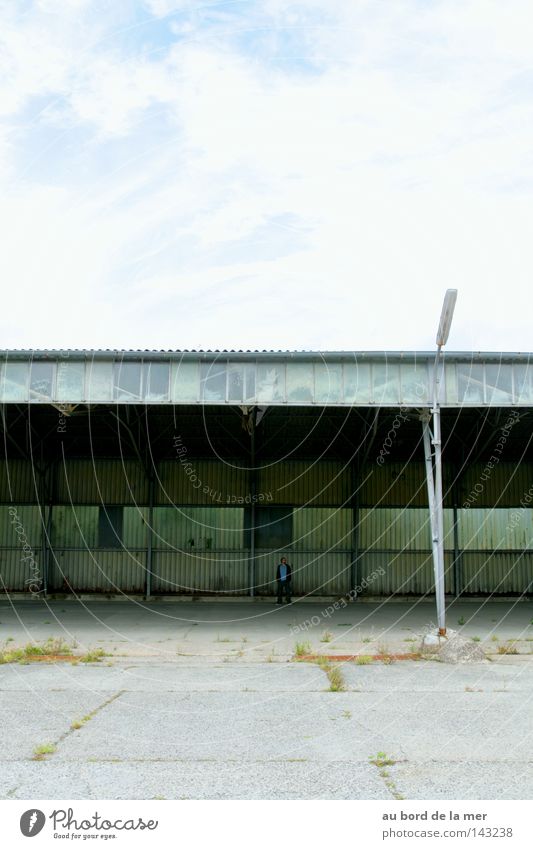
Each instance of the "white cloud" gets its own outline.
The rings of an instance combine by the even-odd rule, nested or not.
[[[160,18],[181,10],[190,11],[197,5],[191,0],[144,0],[144,4],[148,11]]]
[[[528,70],[533,17],[526,2],[516,0],[505,7],[491,0],[426,4],[404,1],[393,4],[264,0],[261,4],[176,3],[152,0],[143,7],[155,17],[127,20],[72,2],[65,19],[54,16],[52,0],[21,21],[4,12],[3,36],[9,84],[4,106],[4,172],[11,180],[0,204],[8,249],[0,259],[0,270],[25,321],[2,330],[10,345],[388,348],[431,347],[444,288],[457,285],[460,294],[450,345],[457,348],[530,348],[531,260],[530,218],[533,128]],[[47,157],[36,154],[40,169],[23,170],[13,139],[27,143],[51,122],[58,132],[58,166],[47,176]],[[46,113],[21,127],[21,109],[44,95],[53,97]],[[39,73],[28,56],[41,55]],[[72,313],[73,292],[83,307]],[[84,39],[78,34],[81,21],[88,23]]]

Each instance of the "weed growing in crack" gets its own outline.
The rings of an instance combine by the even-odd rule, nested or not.
[[[79,661],[83,663],[93,663],[100,662],[103,657],[110,655],[100,648],[91,650],[84,655],[79,657]]]
[[[503,655],[517,655],[519,654],[518,650],[515,645],[511,643],[510,645],[500,645],[497,650],[498,654]]]
[[[370,756],[369,759],[370,763],[371,763],[379,768],[382,768],[387,766],[391,766],[396,764],[396,760],[395,760],[382,751],[380,751],[374,756]]]
[[[45,756],[49,754],[53,754],[56,750],[56,745],[52,743],[44,743],[39,746],[35,747],[33,751],[34,756],[33,760],[42,760]]]
[[[330,682],[329,690],[332,692],[340,692],[345,691],[346,687],[343,675],[341,670],[339,666],[335,665],[330,667],[326,672],[327,675]]]
[[[306,641],[304,642],[298,642],[295,644],[294,655],[298,658],[304,657],[311,653],[311,647],[310,642]]]

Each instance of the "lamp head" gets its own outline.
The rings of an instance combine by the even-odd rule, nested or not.
[[[446,344],[449,334],[455,306],[458,290],[456,289],[447,289],[445,295],[441,313],[439,325],[436,338],[436,343],[440,348]]]

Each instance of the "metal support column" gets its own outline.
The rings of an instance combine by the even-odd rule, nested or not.
[[[453,568],[454,588],[454,594],[457,598],[461,594],[462,590],[461,554],[459,546],[458,519],[458,510],[456,502],[453,507],[453,531],[454,553],[454,564]]]
[[[56,589],[57,561],[54,549],[53,532],[52,521],[53,523],[53,510],[56,499],[57,475],[60,461],[53,461],[51,465],[49,481],[48,504],[48,512],[46,526],[46,557],[44,565],[44,574],[45,596],[52,587],[52,592]]]
[[[351,485],[352,489],[351,496],[352,518],[352,538],[351,553],[350,576],[350,592],[353,592],[358,584],[359,538],[359,515],[358,494],[357,490],[358,484],[358,476],[356,468],[354,464],[351,465]]]
[[[436,516],[437,538],[437,564],[435,588],[436,592],[438,625],[440,634],[445,635],[446,631],[445,616],[445,591],[444,568],[444,532],[442,478],[442,451],[440,409],[436,397],[433,412],[433,435],[435,478],[435,498],[434,507]]]
[[[421,416],[422,423],[427,485],[430,514],[437,617],[439,633],[444,636],[446,632],[445,615],[444,547],[443,497],[442,492],[442,455],[440,409],[438,401],[439,382],[438,365],[440,350],[439,345],[435,359],[433,381],[433,405],[431,411],[433,422],[433,432],[429,426],[430,415],[429,411],[424,411]]]
[[[145,594],[146,598],[150,598],[152,590],[153,553],[153,519],[154,497],[154,476],[152,471],[149,478],[149,494],[148,517],[147,542],[146,574],[145,585]]]
[[[436,600],[439,635],[446,636],[445,607],[443,494],[442,487],[442,449],[440,395],[439,390],[440,376],[439,363],[441,351],[448,339],[457,297],[457,289],[447,289],[444,298],[436,339],[437,349],[433,369],[433,384],[432,405],[433,427],[432,442],[434,449],[434,462],[432,466],[430,453],[427,449],[427,430],[423,431],[426,451],[426,465],[428,484],[428,491],[433,491],[432,529]],[[426,418],[426,429],[428,424]]]
[[[255,448],[255,409],[251,419],[251,431],[249,484],[250,489],[251,501],[249,514],[250,518],[250,550],[249,573],[249,593],[250,597],[254,597],[255,593],[256,572],[255,565],[255,536],[256,514],[256,507],[255,503],[256,489]]]
[[[434,570],[438,618],[440,622],[439,607],[439,597],[437,592],[438,582],[438,528],[436,520],[435,499],[435,489],[433,465],[433,459],[431,447],[431,433],[429,425],[429,414],[426,413],[422,418],[423,437],[428,497],[430,516],[430,522],[432,546],[432,553]]]
[[[43,588],[44,598],[48,595],[50,568],[51,552],[51,543],[52,515],[53,505],[51,501],[47,507],[46,523],[44,537],[45,535],[43,558]]]
[[[54,498],[55,482],[55,464],[53,461],[46,469],[42,460],[39,476],[39,488],[38,499],[41,522],[41,552],[42,574],[42,589],[43,597],[46,598],[49,586],[49,569],[51,545],[51,537],[52,507]]]

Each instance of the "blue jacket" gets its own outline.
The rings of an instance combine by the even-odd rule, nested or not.
[[[287,570],[286,577],[286,581],[291,581],[292,577],[292,571],[291,567],[288,563],[284,564],[285,565]],[[277,568],[276,580],[279,581],[281,580],[281,573],[280,568],[282,564],[280,563]]]

